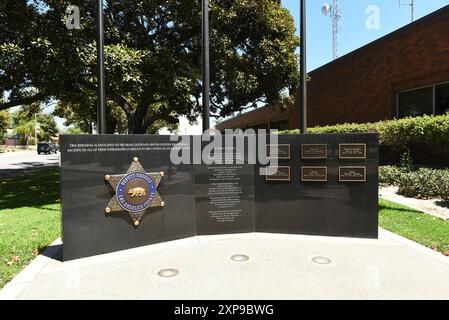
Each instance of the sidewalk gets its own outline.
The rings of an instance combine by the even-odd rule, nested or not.
[[[228,236],[198,237],[63,263],[45,256],[39,257],[0,292],[0,299],[449,299],[449,258],[441,255],[382,229],[380,240],[371,240],[264,234],[251,234]],[[167,268],[178,269],[179,275],[165,278],[158,275],[159,271]],[[250,260],[243,262],[235,262],[229,258],[236,254],[246,254]],[[57,258],[60,248],[56,243],[46,254]]]
[[[443,201],[436,199],[428,199],[428,200],[412,198],[408,198],[398,194],[397,195],[398,187],[393,187],[384,187],[379,189],[379,197],[384,199],[390,201],[397,203],[422,212],[426,214],[431,215],[444,220],[449,220],[449,207],[443,205]]]

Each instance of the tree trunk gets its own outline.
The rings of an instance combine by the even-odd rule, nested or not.
[[[145,114],[141,109],[139,113],[139,111],[134,111],[129,114],[127,114],[128,122],[128,134],[146,134],[148,130],[149,126],[146,122],[145,119]]]
[[[134,119],[130,120],[132,121],[128,120],[128,134],[146,134],[148,129],[148,126],[147,126],[142,123],[143,121],[144,120],[137,119]]]
[[[117,120],[115,118],[108,115],[107,114],[106,129],[106,134],[115,134],[117,125]]]

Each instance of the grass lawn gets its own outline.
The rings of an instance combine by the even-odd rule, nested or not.
[[[0,289],[9,281],[52,242],[60,236],[60,223],[61,219],[59,197],[59,173],[58,169],[51,169],[0,182]]]
[[[422,213],[401,205],[380,199],[379,207],[380,213],[380,226],[385,229],[417,242],[427,247],[440,252],[449,257],[449,221],[445,221],[441,219],[428,215]]]
[[[61,221],[59,187],[59,169],[51,169],[4,181],[0,181],[0,289],[19,272],[37,255],[41,252],[60,235]],[[443,253],[449,256],[449,221],[445,221],[387,201],[380,200],[380,225],[384,228]]]

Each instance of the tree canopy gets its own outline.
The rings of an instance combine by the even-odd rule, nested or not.
[[[145,133],[161,125],[176,124],[182,114],[193,120],[201,113],[201,0],[105,0],[105,49],[106,93],[108,105],[108,132],[119,131],[125,118],[125,129],[130,133]],[[73,0],[69,2],[61,0],[3,0],[0,4],[0,89],[3,94],[9,93],[8,100],[0,103],[0,110],[19,105],[56,99],[62,103],[56,113],[88,131],[96,118],[96,42],[95,1]],[[294,23],[289,11],[283,8],[280,0],[211,0],[211,114],[219,119],[260,103],[275,105],[283,105],[289,102],[284,93],[286,89],[293,89],[297,86],[298,66],[295,53],[299,40],[295,35]],[[79,6],[81,14],[81,30],[68,30],[62,20],[68,4]]]
[[[23,106],[12,114],[12,125],[14,132],[20,135],[20,143],[28,145],[30,139],[34,139],[36,124],[37,122],[37,135],[38,141],[49,141],[53,138],[58,136],[59,130],[53,115],[44,113],[42,112],[41,105],[35,102],[35,104]]]

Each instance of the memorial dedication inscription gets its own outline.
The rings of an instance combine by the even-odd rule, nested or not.
[[[197,211],[196,215],[197,225],[197,234],[204,235],[213,234],[243,232],[254,232],[254,187],[252,182],[254,179],[254,166],[245,164],[240,165],[236,164],[224,164],[222,165],[201,165],[197,174]]]

